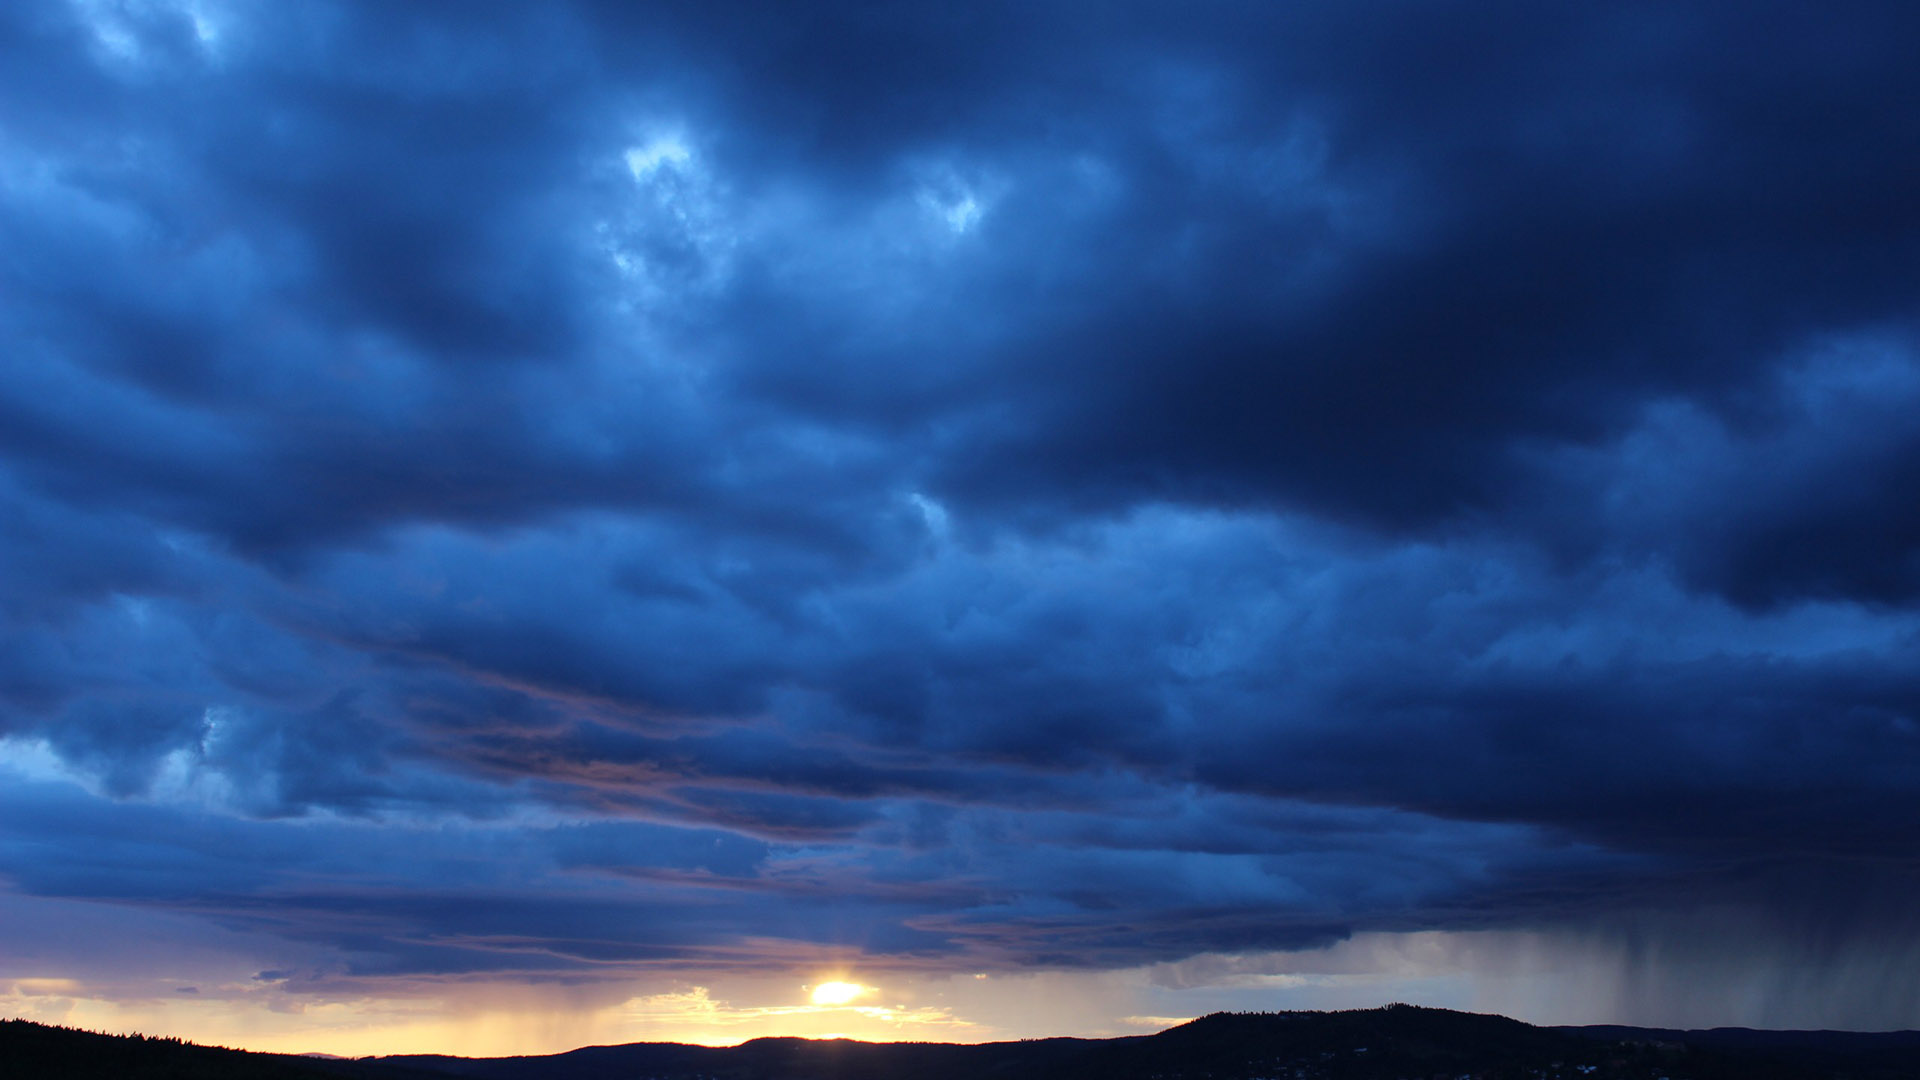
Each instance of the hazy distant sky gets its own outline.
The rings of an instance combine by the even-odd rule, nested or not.
[[[0,1013],[294,1050],[555,1050],[582,1042],[796,1033],[956,1039],[1140,1030],[1210,1010],[1433,1002],[1549,1021],[1920,1028],[1920,4],[1847,2],[637,3],[12,0],[0,4]]]

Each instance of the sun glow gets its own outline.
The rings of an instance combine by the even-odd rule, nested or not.
[[[871,992],[871,988],[859,984],[842,981],[828,981],[816,985],[811,992],[811,1002],[817,1006],[844,1006]]]

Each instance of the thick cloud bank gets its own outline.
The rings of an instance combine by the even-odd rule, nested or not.
[[[1553,931],[1712,905],[1745,913],[1790,955],[1916,935],[1904,902],[1920,884],[1920,406],[1920,10],[1909,4],[965,4],[940,14],[909,5],[224,3],[220,0],[36,0],[0,5],[0,749],[0,875],[17,893],[179,912],[288,943],[308,966],[265,976],[297,983],[475,974],[551,979],[802,963],[831,949],[922,972],[1126,967],[1320,946],[1366,931]]]

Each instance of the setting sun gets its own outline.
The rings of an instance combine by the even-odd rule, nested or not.
[[[870,992],[871,988],[853,983],[841,981],[828,981],[815,986],[811,992],[811,1000],[814,1005],[823,1006],[840,1006],[845,1005]]]

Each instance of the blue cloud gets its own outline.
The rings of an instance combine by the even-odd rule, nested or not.
[[[1760,910],[1804,908],[1806,891],[1903,896],[1920,805],[1913,341],[1917,18],[1907,7],[1632,5],[1576,13],[1508,5],[1478,21],[1423,4],[1348,7],[973,5],[965,13],[751,5],[305,6],[299,12],[42,2],[0,12],[0,464],[0,751],[26,781],[6,792],[0,873],[19,892],[191,913],[322,949],[338,977],[496,971],[574,978],[596,964],[734,964],[735,946],[844,947],[956,966],[1124,965],[1325,942],[1362,930],[1533,926],[1709,895]],[[1844,906],[1870,934],[1885,905]]]

